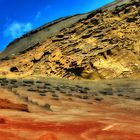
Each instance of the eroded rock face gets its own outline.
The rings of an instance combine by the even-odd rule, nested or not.
[[[124,78],[139,78],[140,76],[140,17],[140,6],[138,1],[131,1],[131,2],[121,6],[116,7],[114,10],[104,10],[89,14],[86,18],[79,21],[74,24],[70,27],[67,27],[63,29],[58,33],[51,37],[46,39],[43,43],[37,45],[31,49],[17,56],[15,56],[11,59],[0,62],[0,75],[9,76],[16,76],[37,75],[52,76],[73,79],[82,78],[96,80],[101,79]]]
[[[10,101],[6,99],[0,99],[0,109],[6,109],[15,110],[22,111],[29,112],[28,107],[26,104],[17,104],[13,103]],[[0,121],[1,122],[2,122],[1,118]]]

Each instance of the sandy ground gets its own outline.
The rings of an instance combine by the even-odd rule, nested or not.
[[[50,95],[53,93],[47,92],[47,96],[41,96],[36,92],[30,91],[25,88],[19,86],[16,91],[12,89],[12,91],[6,88],[0,88],[0,99],[7,99],[16,104],[24,104],[28,105],[29,112],[22,111],[9,109],[0,109],[0,140],[140,140],[140,104],[139,100],[134,99],[129,96],[122,96],[116,94],[110,95],[102,95],[100,100],[99,96],[90,96],[90,98],[83,99],[79,96],[74,96],[79,94],[79,92],[72,91],[72,95],[67,95],[58,91],[54,93],[58,93],[59,98],[55,98],[58,96]],[[131,89],[135,85],[135,89],[139,89],[136,84],[132,84]],[[50,105],[50,107],[44,107],[45,104]],[[25,98],[25,94],[29,99]],[[108,82],[105,84],[110,85]],[[138,80],[136,83],[138,84]]]

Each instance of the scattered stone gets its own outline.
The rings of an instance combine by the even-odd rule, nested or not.
[[[50,99],[55,100],[57,100],[58,102],[59,98],[60,97],[54,97]]]
[[[46,96],[46,94],[44,93],[39,93],[40,96]]]
[[[27,84],[31,85],[29,84],[34,84],[34,81],[32,80],[23,80],[23,83]]]
[[[121,93],[116,94],[119,96],[123,96],[123,94]]]
[[[86,93],[84,94],[88,93],[86,89],[79,89],[80,94],[81,93]]]
[[[104,89],[98,92],[104,95],[113,95],[113,90],[111,88],[108,88]]]
[[[98,96],[96,96],[95,99],[97,101],[101,101],[105,98]]]
[[[73,94],[69,93],[64,94],[67,96],[73,96]]]
[[[52,111],[51,106],[48,104],[46,104],[42,106],[43,108],[49,111]]]
[[[47,91],[49,90],[42,89],[38,89],[38,92],[43,93],[49,92]]]
[[[27,89],[27,91],[36,92],[38,92],[37,88],[31,88]]]
[[[38,80],[34,82],[38,84],[44,83],[42,81]]]
[[[56,94],[52,94],[53,97],[60,97]]]
[[[87,95],[83,96],[82,95],[82,99],[89,99],[89,96],[85,96]]]

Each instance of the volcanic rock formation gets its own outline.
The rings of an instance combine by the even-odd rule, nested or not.
[[[24,111],[28,112],[29,111],[27,105],[25,104],[17,104],[13,103],[10,101],[6,99],[0,99],[0,109],[8,109],[13,110]]]
[[[140,140],[140,79],[124,79],[127,78],[140,78],[140,17],[140,4],[139,0],[132,1],[130,0],[118,0],[97,10],[84,14],[71,16],[54,21],[28,33],[12,42],[8,46],[0,55],[0,140],[86,140]],[[68,80],[71,79],[84,79],[92,79],[90,80]],[[110,79],[112,80],[107,80],[91,81],[91,80]],[[112,78],[124,78],[122,79],[114,79]]]
[[[140,77],[140,10],[140,4],[139,0],[127,1],[129,0],[125,0],[121,1],[117,1],[100,9],[86,14],[63,18],[43,26],[27,34],[11,43],[6,49],[0,56],[1,60],[0,65],[0,75],[8,77],[20,77],[33,75],[42,76],[48,76],[65,78],[72,79],[80,79],[82,78],[95,80],[98,79],[126,78],[136,78]]]

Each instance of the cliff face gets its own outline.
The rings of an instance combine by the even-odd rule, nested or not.
[[[79,78],[92,79],[101,79],[124,78],[139,78],[140,76],[140,14],[140,4],[139,0],[135,1],[126,2],[122,5],[111,9],[107,8],[93,12],[87,14],[74,16],[69,18],[65,21],[62,20],[56,24],[50,26],[51,30],[57,29],[57,32],[54,33],[47,37],[42,36],[44,31],[44,35],[46,30],[42,30],[41,35],[43,38],[42,42],[37,42],[33,45],[29,47],[28,46],[21,50],[16,52],[19,55],[15,55],[8,60],[4,60],[0,62],[0,75],[9,77],[14,76],[14,77],[23,76],[35,75],[48,76],[54,76],[64,78],[75,79]],[[64,26],[63,22],[68,24],[67,20],[71,21],[76,16],[76,20],[68,26]],[[58,23],[61,27],[63,23],[63,28],[57,28]],[[8,49],[14,51],[9,46]],[[28,38],[24,38],[23,42]],[[6,54],[7,50],[6,50],[3,56]],[[41,33],[34,33],[39,35]]]

